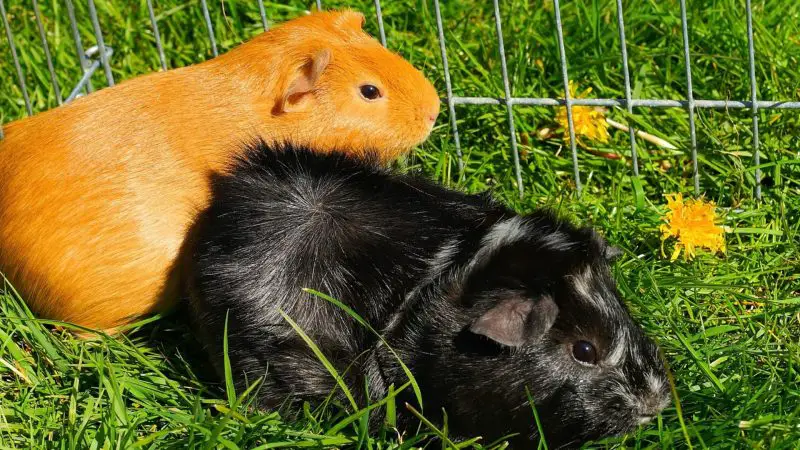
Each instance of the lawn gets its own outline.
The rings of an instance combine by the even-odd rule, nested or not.
[[[446,107],[431,138],[401,165],[468,192],[488,189],[521,212],[546,205],[582,224],[593,224],[626,253],[614,266],[620,290],[635,316],[663,348],[674,377],[680,409],[675,402],[654,423],[623,437],[587,445],[591,448],[797,448],[800,437],[800,118],[795,110],[760,111],[764,199],[753,198],[752,114],[747,110],[703,110],[696,113],[701,192],[715,202],[727,228],[727,253],[670,262],[658,237],[667,192],[693,193],[688,112],[681,109],[611,109],[608,116],[666,139],[678,149],[669,151],[638,139],[641,175],[633,181],[628,134],[612,130],[609,143],[587,142],[591,150],[619,155],[615,160],[578,149],[584,189],[576,195],[570,151],[554,121],[555,108],[514,106],[515,124],[520,147],[524,196],[520,199],[513,167],[505,106],[456,106],[466,169],[460,178]],[[400,437],[388,426],[366,437],[365,424],[356,415],[338,410],[291,412],[255,411],[228,397],[224,388],[210,379],[206,363],[178,314],[141,323],[125,336],[79,341],[64,328],[36,321],[9,287],[0,300],[0,448],[259,448],[290,447],[439,448],[444,430],[426,426]],[[745,0],[697,0],[689,2],[690,38],[695,99],[749,99]],[[633,98],[683,99],[687,92],[678,0],[627,0],[624,5]],[[505,0],[501,6],[511,88],[514,96],[558,97],[564,94],[550,0]],[[562,15],[570,77],[597,97],[625,97],[614,1],[563,0]],[[441,2],[454,92],[459,96],[504,96],[491,1],[465,0]],[[760,99],[800,101],[800,1],[757,0],[753,3],[758,94]],[[117,81],[159,69],[159,61],[144,0],[116,1],[96,0],[106,42],[116,50],[112,62]],[[425,71],[444,95],[445,89],[432,0],[386,0],[383,5],[388,45]],[[169,67],[179,67],[212,56],[199,1],[154,0]],[[5,0],[35,112],[56,106],[29,1]],[[63,1],[39,0],[62,92],[67,94],[81,77]],[[208,1],[220,52],[261,31],[256,1]],[[5,37],[0,38],[0,118],[4,123],[24,116],[25,110]],[[313,1],[264,2],[271,21],[279,22],[311,8]],[[368,13],[368,29],[377,36],[373,1],[324,2],[326,7],[351,5]],[[75,2],[85,47],[95,42],[84,2]],[[92,80],[97,88],[105,83],[101,69]],[[494,448],[482,439],[466,446]]]

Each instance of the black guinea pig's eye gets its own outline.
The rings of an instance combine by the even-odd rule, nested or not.
[[[574,358],[578,361],[587,364],[593,365],[597,363],[597,353],[595,347],[590,343],[586,341],[581,340],[574,343],[572,347],[572,353]]]
[[[381,97],[380,91],[377,87],[373,85],[366,84],[359,87],[360,92],[363,97],[368,100],[375,100]]]

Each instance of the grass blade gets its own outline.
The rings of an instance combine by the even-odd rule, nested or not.
[[[360,324],[366,328],[378,338],[381,342],[392,354],[398,362],[411,384],[417,401],[421,408],[423,408],[422,394],[414,376],[395,351],[391,348],[382,335],[373,328],[358,314],[348,306],[328,295],[312,289],[304,288],[305,292],[312,294],[332,303],[346,312]]]
[[[354,411],[358,411],[359,408],[348,387],[333,365],[308,335],[300,328],[298,324],[287,315],[283,310],[279,310],[279,312],[283,318],[287,321],[294,330],[309,347],[318,359],[324,366],[335,380],[337,384],[342,390]]]

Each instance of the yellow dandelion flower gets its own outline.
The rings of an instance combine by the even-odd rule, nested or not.
[[[665,223],[660,226],[663,253],[663,242],[672,236],[678,239],[671,257],[672,262],[678,257],[683,249],[684,258],[688,260],[695,256],[695,248],[704,247],[714,252],[725,251],[724,231],[722,227],[716,224],[715,203],[697,199],[689,199],[685,201],[680,193],[666,195],[668,210],[664,218]]]
[[[606,143],[610,140],[608,129],[609,124],[606,122],[604,113],[601,109],[587,106],[573,106],[572,110],[574,127],[577,143],[582,145],[581,137],[585,137],[591,140]],[[569,142],[569,131],[567,113],[566,107],[560,107],[557,112],[556,120],[561,126],[564,131],[564,141]],[[591,92],[593,88],[589,87],[581,93],[577,93],[577,88],[570,80],[569,85],[570,94],[572,98],[586,98]]]

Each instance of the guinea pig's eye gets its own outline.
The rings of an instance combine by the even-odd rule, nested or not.
[[[581,340],[574,343],[572,347],[572,353],[574,358],[578,361],[582,363],[593,365],[597,363],[597,353],[595,347],[590,343],[586,341]]]
[[[375,100],[381,97],[381,93],[379,89],[373,85],[366,84],[359,87],[360,92],[363,97],[368,100]]]

